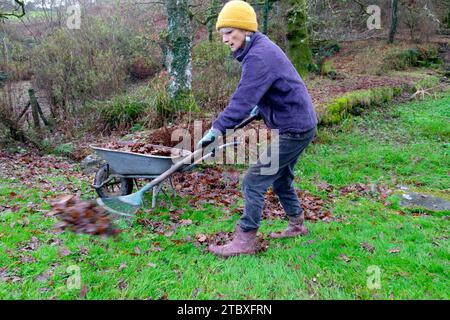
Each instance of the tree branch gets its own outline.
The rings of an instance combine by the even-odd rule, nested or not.
[[[8,19],[9,16],[13,16],[19,18],[23,17],[25,14],[25,5],[24,0],[14,0],[15,3],[18,4],[22,12],[20,13],[15,13],[15,8],[12,12],[8,13],[0,13],[0,19]]]

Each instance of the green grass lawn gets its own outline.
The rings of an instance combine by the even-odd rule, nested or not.
[[[122,232],[117,239],[105,239],[66,232],[57,234],[53,229],[55,218],[43,216],[50,209],[49,202],[57,193],[38,186],[27,188],[18,180],[1,177],[0,182],[0,204],[17,205],[15,212],[8,210],[0,213],[0,298],[7,299],[156,299],[160,298],[177,299],[449,299],[449,212],[432,213],[424,211],[405,210],[399,207],[399,194],[395,191],[385,202],[352,194],[335,196],[332,214],[339,219],[331,222],[306,222],[311,234],[297,239],[269,240],[268,250],[254,256],[245,256],[222,259],[207,253],[204,246],[196,247],[193,240],[198,235],[232,230],[239,215],[223,214],[221,208],[211,205],[199,211],[190,208],[186,199],[176,198],[171,204],[154,211],[149,218],[169,225],[170,208],[184,208],[181,218],[192,220],[192,224],[180,227],[171,235],[161,235],[135,222],[121,222]],[[341,126],[327,129],[321,128],[316,143],[309,147],[297,165],[297,186],[308,190],[316,195],[327,196],[317,186],[325,181],[336,188],[360,182],[387,185],[394,191],[398,184],[416,191],[431,192],[448,198],[450,182],[449,140],[450,134],[450,95],[438,99],[381,107],[361,117],[345,121]],[[283,228],[287,222],[279,220],[263,220],[260,231],[264,234]],[[85,199],[95,199],[88,180],[71,182],[81,190]],[[56,171],[42,179],[56,183],[61,178]],[[81,280],[80,286],[74,282],[78,273]],[[25,216],[29,219],[29,225],[22,223]]]

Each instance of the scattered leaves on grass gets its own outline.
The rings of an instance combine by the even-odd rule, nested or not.
[[[204,204],[211,203],[211,204],[228,206],[235,203],[240,198],[241,194],[238,187],[240,172],[236,170],[228,170],[224,175],[222,169],[208,167],[200,171],[174,174],[173,179],[176,190],[182,196],[187,196],[189,199],[189,204],[196,208],[202,208]]]
[[[347,185],[339,189],[339,193],[342,195],[355,194],[361,197],[368,197],[373,199],[384,200],[392,193],[392,190],[387,186],[379,184],[371,184],[357,183],[353,184]]]
[[[0,281],[3,282],[11,282],[13,283],[22,281],[22,278],[16,275],[16,273],[18,270],[18,268],[15,269],[11,271],[8,271],[8,267],[6,266],[0,268]]]
[[[232,169],[225,170],[221,168],[208,167],[200,171],[174,174],[173,179],[175,187],[180,195],[188,197],[189,204],[195,208],[202,209],[204,204],[210,203],[223,206],[224,210],[228,210],[232,213],[242,213],[243,208],[229,208],[242,198],[239,183],[241,174],[238,170]],[[305,190],[296,190],[302,206],[305,212],[305,219],[314,221],[321,220],[326,222],[333,219],[331,209],[327,208],[331,201],[326,201],[316,196]],[[265,196],[265,200],[263,212],[263,218],[268,219],[274,219],[285,218],[285,214],[276,195],[269,189]]]
[[[38,276],[36,277],[36,281],[41,282],[45,282],[54,275],[54,270],[60,265],[56,264],[52,264],[50,268],[45,271]]]
[[[234,233],[232,232],[219,232],[207,235],[203,234],[196,234],[196,240],[193,244],[197,247],[201,247],[203,245],[225,245],[232,241]],[[262,233],[257,233],[257,240],[256,244],[257,248],[257,252],[266,251],[269,245],[269,243]]]
[[[119,267],[118,270],[119,271],[120,271],[127,267],[127,264],[124,262],[122,262]]]
[[[23,252],[26,251],[35,251],[38,247],[40,243],[39,239],[37,237],[33,236],[32,236],[31,240],[23,246],[23,247],[19,250]]]
[[[62,221],[57,224],[57,228],[64,230],[68,229],[76,233],[83,233],[93,235],[113,236],[118,234],[119,230],[113,227],[110,217],[104,209],[95,205],[92,201],[83,201],[73,195],[65,195],[51,203],[52,208],[57,218],[58,218]]]
[[[42,156],[35,152],[31,152],[23,154],[19,153],[8,153],[0,150],[0,175],[7,177],[14,178],[20,181],[23,185],[33,187],[39,185],[40,189],[44,191],[58,191],[58,186],[56,186],[42,177],[46,175],[53,175],[57,174],[61,176],[66,176],[68,180],[75,178],[79,180],[84,180],[89,179],[84,174],[76,169],[76,163],[71,163],[65,159],[61,159],[51,155],[46,155]],[[22,197],[21,195],[13,197]]]
[[[166,227],[163,222],[151,220],[147,218],[139,218],[135,221],[139,224],[140,224],[145,227],[150,227],[152,230],[152,232],[157,233],[161,235],[166,231]]]
[[[350,261],[350,257],[349,259],[345,254],[341,254],[339,255],[342,260],[347,263]]]
[[[20,254],[20,255],[19,259],[21,263],[31,263],[36,262],[36,258],[35,260],[31,255],[27,254]]]

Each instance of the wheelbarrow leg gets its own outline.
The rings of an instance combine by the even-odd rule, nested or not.
[[[172,177],[169,177],[169,181],[171,188],[173,192],[173,197],[176,197],[177,196],[176,191],[174,187]]]
[[[155,208],[156,206],[156,200],[157,194],[159,190],[158,186],[154,186],[152,189],[152,208]]]

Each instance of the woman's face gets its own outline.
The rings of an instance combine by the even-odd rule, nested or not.
[[[244,47],[245,43],[246,31],[238,29],[230,28],[223,28],[219,30],[222,34],[222,38],[223,42],[229,46],[232,52],[234,52],[239,49]]]

